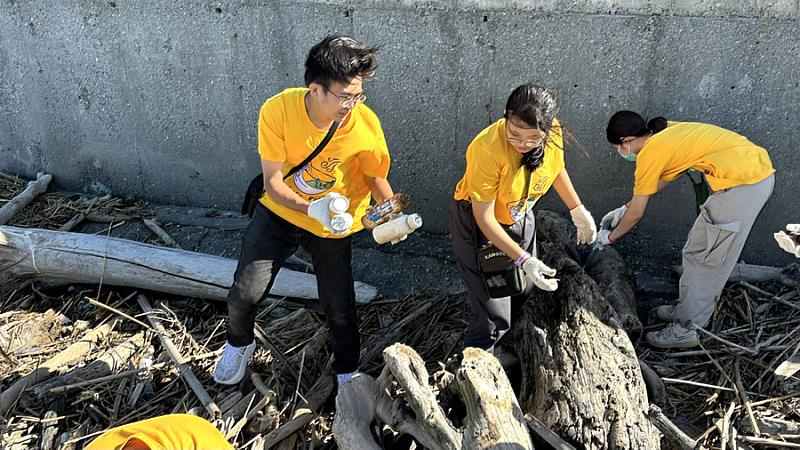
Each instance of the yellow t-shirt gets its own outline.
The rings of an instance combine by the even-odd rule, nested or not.
[[[657,192],[659,179],[666,181],[673,181],[682,173],[691,168],[703,173],[711,189],[717,191],[745,184],[754,184],[763,180],[775,171],[766,150],[750,142],[746,137],[714,125],[691,122],[669,122],[668,127],[649,138],[637,156],[635,175],[634,195],[652,195]]]
[[[209,422],[199,417],[186,414],[172,414],[153,418],[132,423],[108,430],[86,446],[84,450],[119,450],[134,439],[139,440],[152,450],[234,450],[234,446],[230,444],[220,432]]]
[[[284,182],[302,198],[310,202],[333,192],[346,196],[350,201],[349,213],[354,217],[354,224],[348,234],[362,230],[361,219],[370,203],[371,195],[364,176],[385,178],[388,174],[390,162],[389,153],[380,123],[373,111],[363,104],[359,104],[351,112],[324,149],[304,168]],[[267,100],[260,110],[258,130],[258,149],[261,159],[276,162],[282,162],[284,174],[307,157],[323,139],[327,132],[316,127],[309,118],[303,101],[308,88],[291,88]],[[266,207],[285,220],[318,236],[328,238],[341,238],[347,235],[333,235],[317,221],[300,212],[281,205],[265,193],[260,200]]]
[[[495,216],[500,224],[512,225],[527,209],[532,207],[549,189],[555,179],[565,168],[563,145],[563,138],[559,122],[554,120],[551,135],[545,148],[543,164],[530,175],[528,192],[524,193],[526,171],[521,165],[522,156],[506,139],[506,119],[500,119],[479,133],[469,146],[466,155],[467,165],[465,173],[456,188],[454,198],[458,200],[474,200],[484,202],[495,201]]]

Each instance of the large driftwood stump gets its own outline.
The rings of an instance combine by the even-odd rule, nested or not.
[[[578,448],[587,449],[651,450],[660,448],[660,434],[647,418],[648,404],[646,389],[637,358],[620,316],[635,310],[635,296],[630,295],[612,307],[609,297],[572,257],[571,241],[564,242],[559,239],[572,238],[575,233],[540,235],[543,260],[558,271],[559,289],[554,292],[534,291],[512,327],[512,336],[504,344],[515,349],[522,366],[522,383],[519,401],[523,411],[530,413]],[[594,265],[607,264],[612,270],[625,270],[624,263],[616,268],[618,254],[607,249]],[[537,215],[537,224],[550,223],[544,228],[557,229],[548,217]],[[617,277],[613,282],[625,283],[625,278]]]
[[[340,388],[336,403],[337,410],[333,431],[340,448],[359,450],[379,449],[370,432],[370,424],[376,417],[397,432],[410,434],[426,448],[433,450],[483,449],[488,450],[518,450],[533,449],[526,423],[511,386],[497,359],[483,350],[472,348],[464,350],[462,363],[455,376],[447,372],[437,373],[438,384],[431,386],[424,362],[414,350],[402,344],[395,344],[384,350],[385,368],[378,380],[366,375],[361,375]],[[466,407],[466,416],[460,429],[454,425],[439,402],[438,394],[449,383],[455,383],[462,402]],[[397,389],[391,387],[396,383]]]
[[[235,260],[199,253],[145,244],[129,240],[84,234],[35,229],[0,226],[0,283],[27,278],[69,283],[97,283],[146,289],[173,294],[225,301],[237,265]],[[271,291],[271,295],[313,299],[319,298],[314,275],[281,268]],[[356,302],[366,303],[377,297],[377,290],[372,286],[355,281]]]
[[[523,378],[520,400],[523,410],[538,418],[562,437],[580,448],[591,449],[650,450],[659,448],[660,436],[647,418],[648,405],[646,389],[632,344],[611,307],[606,303],[594,281],[573,261],[562,253],[548,263],[559,271],[560,288],[553,293],[536,292],[529,300],[513,328],[513,342],[523,368]]]

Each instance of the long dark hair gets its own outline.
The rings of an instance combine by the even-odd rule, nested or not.
[[[533,128],[535,128],[545,134],[545,138],[541,145],[523,154],[521,163],[533,172],[544,163],[544,150],[550,138],[554,120],[559,111],[558,100],[554,92],[544,87],[531,82],[528,82],[514,89],[507,100],[504,117],[509,121],[512,117]]]
[[[614,145],[619,145],[624,137],[640,137],[660,132],[667,127],[667,120],[663,117],[656,117],[646,122],[637,112],[624,110],[616,113],[610,118],[606,132],[608,141]]]

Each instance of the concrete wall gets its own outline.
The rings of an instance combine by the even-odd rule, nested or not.
[[[138,196],[156,202],[237,208],[247,181],[259,170],[256,148],[256,113],[264,100],[281,89],[302,84],[302,66],[307,49],[328,32],[348,32],[368,43],[383,44],[378,79],[367,85],[368,102],[382,119],[394,160],[391,178],[397,190],[411,192],[429,230],[446,232],[446,211],[454,184],[464,170],[464,149],[474,135],[499,116],[509,91],[521,82],[535,80],[558,89],[562,100],[562,119],[586,149],[570,148],[567,164],[577,189],[596,218],[630,198],[633,165],[620,159],[603,138],[607,117],[620,108],[673,119],[705,121],[734,129],[769,149],[779,173],[775,192],[755,230],[745,256],[746,261],[779,264],[791,261],[772,242],[771,233],[790,221],[800,221],[798,157],[800,97],[798,0],[696,1],[595,0],[582,2],[477,0],[186,1],[180,0],[0,0],[0,170],[31,176],[40,170],[54,173],[57,187]],[[677,255],[693,218],[693,194],[684,181],[653,199],[648,215],[624,246],[639,255]],[[544,205],[558,205],[551,194]]]

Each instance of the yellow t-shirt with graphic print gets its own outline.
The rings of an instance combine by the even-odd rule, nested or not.
[[[185,414],[175,414],[161,416],[124,425],[106,431],[86,446],[84,450],[118,450],[125,449],[128,445],[139,441],[151,450],[234,450],[234,448],[216,428],[206,420],[196,416]]]
[[[346,235],[334,235],[317,221],[303,213],[281,205],[265,193],[259,201],[270,210],[287,221],[318,236],[328,238],[341,238],[363,229],[361,219],[370,203],[371,196],[365,177],[386,177],[389,171],[390,157],[380,122],[374,112],[364,104],[359,104],[351,112],[324,149],[305,167],[284,182],[303,199],[310,202],[333,192],[343,195],[350,200],[349,213],[354,217],[354,225]],[[307,157],[323,139],[328,131],[317,128],[311,121],[305,109],[304,99],[308,88],[291,88],[267,100],[260,110],[258,130],[258,149],[261,159],[276,162],[283,162],[282,170],[284,174]]]
[[[673,181],[682,173],[691,168],[703,173],[711,189],[717,191],[740,185],[754,184],[762,181],[775,172],[768,154],[765,149],[750,142],[747,138],[736,133],[714,125],[694,122],[668,122],[668,127],[648,138],[637,157],[635,174],[634,195],[653,195],[658,191],[658,180]]]
[[[467,165],[465,173],[456,188],[454,198],[458,200],[474,200],[484,202],[495,201],[494,212],[499,224],[512,225],[547,192],[556,178],[565,168],[563,145],[563,138],[559,122],[555,119],[545,148],[543,164],[532,173],[521,166],[522,155],[507,141],[506,126],[506,119],[502,118],[477,135],[469,146],[466,155]],[[524,193],[525,185],[525,175],[530,173],[528,193]]]

